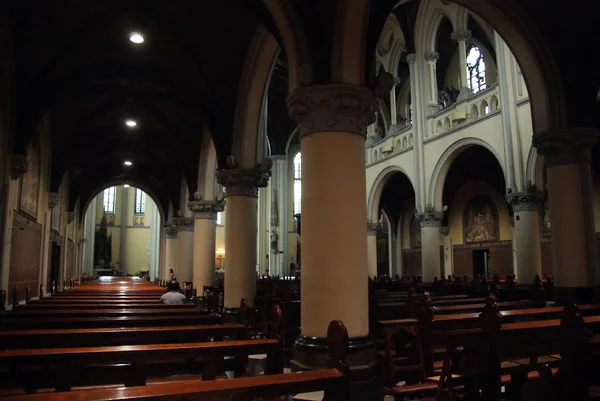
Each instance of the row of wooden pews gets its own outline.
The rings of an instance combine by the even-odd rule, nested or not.
[[[490,294],[482,304],[479,299],[450,306],[438,303],[428,292],[418,294],[408,291],[404,303],[403,318],[378,321],[383,348],[380,352],[385,386],[383,392],[400,400],[434,396],[436,400],[453,399],[459,394],[467,399],[503,400],[589,400],[588,390],[590,386],[600,384],[600,371],[597,366],[598,360],[591,364],[590,358],[598,358],[598,333],[600,329],[600,304],[553,306],[540,305],[528,300],[497,302],[495,295]],[[401,386],[395,384],[403,381],[408,384]]]
[[[226,399],[250,399],[325,390],[326,399],[333,401],[347,400],[346,388],[347,368],[343,361],[348,345],[348,335],[343,323],[334,320],[328,328],[328,342],[331,349],[330,368],[300,373],[283,373],[283,352],[281,338],[248,339],[248,327],[243,324],[223,324],[222,317],[194,304],[165,305],[158,302],[165,289],[147,281],[128,278],[102,278],[39,300],[17,305],[13,310],[0,314],[0,340],[3,345],[0,354],[0,395],[15,400],[98,400],[131,399],[149,400]],[[249,376],[248,361],[255,354],[266,354],[265,375]],[[280,309],[274,311],[281,316]]]

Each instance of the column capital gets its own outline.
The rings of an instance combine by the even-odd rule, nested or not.
[[[366,87],[343,83],[330,84],[301,87],[290,94],[286,100],[290,117],[299,124],[299,137],[320,132],[343,132],[354,133],[366,138],[366,127],[375,122],[375,113],[378,107],[375,94]]]
[[[417,213],[415,215],[419,223],[420,227],[441,227],[441,221],[443,218],[444,214],[443,212],[439,212],[431,211],[433,212]]]
[[[367,235],[370,236],[376,236],[378,231],[379,225],[378,223],[367,223]]]
[[[239,168],[237,162],[233,156],[227,156],[227,168],[217,171],[217,181],[226,188],[226,197],[233,196],[247,196],[258,197],[258,188],[267,186],[269,178],[269,173],[272,167],[273,161],[268,158],[264,158],[259,165],[253,168]]]
[[[432,51],[427,51],[424,53],[424,57],[426,61],[430,62],[435,63],[438,61],[439,57],[440,56],[438,52]]]
[[[165,224],[165,231],[166,239],[177,239],[177,236],[178,228],[176,224],[173,223],[175,222],[170,221]]]
[[[55,208],[60,202],[60,194],[56,192],[49,192],[48,195],[48,207],[51,209]]]
[[[542,197],[541,193],[537,192],[514,192],[506,194],[506,199],[508,203],[512,206],[514,212],[529,211],[537,211],[540,209],[542,202]]]
[[[577,164],[583,161],[591,161],[591,150],[600,137],[600,131],[594,128],[575,128],[565,130],[541,133],[533,136],[533,144],[544,158],[544,161],[547,167],[570,164]]]
[[[209,219],[216,220],[218,212],[222,212],[224,209],[224,202],[210,201],[196,200],[194,201],[189,201],[188,206],[191,211],[193,215],[194,219]]]
[[[67,222],[68,224],[72,223],[75,219],[75,212],[70,211],[68,212],[67,213]]]
[[[194,217],[177,217],[175,220],[178,233],[179,232],[190,231],[194,232]]]
[[[11,154],[11,176],[14,181],[20,178],[28,171],[29,165],[29,161],[26,155],[18,154]]]
[[[416,57],[417,57],[415,53],[410,53],[406,55],[406,60],[409,65],[414,65],[416,61]]]
[[[288,157],[287,155],[272,155],[268,157],[273,161],[286,161]]]
[[[467,41],[467,40],[471,39],[472,35],[470,30],[466,29],[458,29],[451,33],[451,39],[458,41]]]

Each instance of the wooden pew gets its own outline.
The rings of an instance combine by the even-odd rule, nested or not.
[[[210,337],[218,341],[222,340],[225,335],[241,340],[246,338],[246,327],[241,324],[222,324],[220,325],[179,326],[117,328],[75,329],[14,330],[0,331],[0,344],[6,349],[86,347],[95,346],[128,345],[177,343],[207,341]]]
[[[330,350],[330,357],[328,361],[328,368],[305,372],[236,378],[227,380],[209,381],[179,381],[149,385],[142,387],[96,389],[73,391],[68,394],[70,399],[76,400],[99,401],[122,399],[133,399],[147,401],[169,401],[173,400],[194,401],[201,399],[226,399],[247,400],[324,390],[324,401],[347,401],[349,397],[347,381],[348,373],[348,367],[344,361],[348,346],[348,334],[343,324],[338,321],[332,321],[329,326],[327,334],[327,340]],[[12,397],[12,401],[65,401],[65,393],[45,393]]]
[[[174,310],[179,310],[183,309],[188,310],[200,310],[205,311],[205,309],[197,308],[193,303],[181,304],[163,304],[159,302],[149,303],[86,303],[63,304],[61,303],[39,303],[22,305],[18,308],[19,312],[33,310],[45,311],[49,310],[80,309],[84,309],[88,310],[93,309],[122,309],[124,310],[129,308],[137,310],[138,309]]]
[[[9,321],[15,319],[42,317],[93,317],[124,316],[169,316],[186,315],[190,316],[207,314],[206,308],[196,308],[192,303],[191,307],[170,306],[161,305],[157,308],[147,309],[139,309],[134,307],[99,309],[63,309],[57,308],[43,309],[23,307],[1,315],[0,324],[5,321]]]
[[[34,319],[28,317],[8,319],[0,318],[0,330],[46,329],[50,329],[58,327],[66,329],[69,328],[101,328],[130,327],[171,326],[212,324],[218,324],[222,323],[222,317],[219,315],[197,314],[180,314],[182,315],[152,316],[122,316],[100,317],[71,317],[67,318],[59,317],[37,317]]]

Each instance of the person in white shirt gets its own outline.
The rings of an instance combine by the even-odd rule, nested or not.
[[[168,292],[162,295],[160,299],[161,303],[168,304],[183,304],[186,299],[184,295],[179,292],[180,288],[178,281],[169,281],[167,288]]]

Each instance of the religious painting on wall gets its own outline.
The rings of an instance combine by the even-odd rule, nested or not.
[[[27,158],[29,162],[28,170],[21,179],[21,183],[19,203],[19,209],[26,214],[35,219],[37,218],[37,213],[40,177],[40,149],[38,137],[35,135],[30,144],[27,153]]]
[[[410,225],[410,229],[411,237],[410,235],[411,244],[411,248],[421,248],[421,229],[418,221],[414,215],[413,214]]]
[[[487,196],[476,196],[469,201],[465,209],[463,218],[464,242],[467,243],[490,242],[498,241],[498,215],[496,207],[492,201]]]

